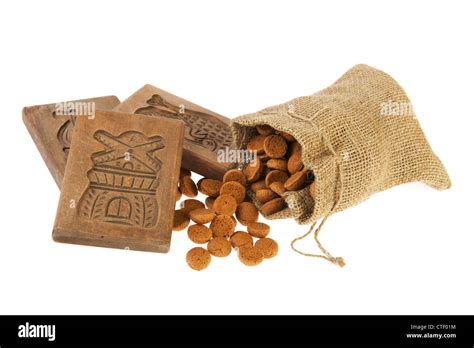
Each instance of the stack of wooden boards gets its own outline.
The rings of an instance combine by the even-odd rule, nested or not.
[[[218,161],[218,152],[232,146],[232,137],[229,127],[229,119],[150,85],[146,85],[122,103],[114,96],[103,97],[28,107],[23,108],[23,120],[61,192],[52,238],[59,242],[148,251],[165,252],[169,250],[172,230],[175,202],[181,167],[209,178],[220,179],[235,164]]]

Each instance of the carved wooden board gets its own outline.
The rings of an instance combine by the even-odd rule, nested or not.
[[[233,164],[219,162],[218,152],[232,146],[232,137],[229,125],[229,119],[174,95],[150,85],[146,85],[118,106],[113,110],[124,112],[182,120],[186,124],[182,163],[182,167],[211,178],[222,179],[223,174],[229,169],[233,167]]]
[[[169,250],[172,228],[176,188],[178,183],[185,123],[181,121],[163,118],[156,119],[141,115],[134,115],[102,110],[96,110],[95,118],[77,117],[53,233],[53,239],[59,242],[159,252],[165,252]]]
[[[96,109],[103,109],[110,110],[120,103],[119,99],[114,96],[101,97],[78,100],[26,107],[23,110],[23,120],[27,128],[46,164],[56,183],[60,188],[62,183],[68,155],[73,128],[78,114],[89,114]]]

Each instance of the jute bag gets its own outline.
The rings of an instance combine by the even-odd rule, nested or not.
[[[270,107],[258,112],[234,118],[231,127],[236,147],[244,149],[248,141],[255,133],[253,126],[267,124],[278,130],[291,133],[302,146],[302,159],[306,169],[314,174],[314,183],[300,191],[287,192],[284,197],[288,207],[282,211],[267,217],[271,219],[293,218],[300,224],[313,224],[308,232],[292,242],[292,249],[307,256],[322,257],[342,267],[345,261],[340,257],[334,257],[324,249],[318,239],[318,234],[327,218],[332,214],[349,208],[365,200],[373,194],[403,183],[419,181],[439,190],[448,189],[451,185],[449,177],[442,163],[432,150],[424,135],[406,94],[397,82],[385,73],[366,65],[357,65],[347,72],[331,86],[310,96],[299,97],[282,104]],[[294,243],[310,234],[321,217],[322,219],[314,234],[315,239],[323,255],[303,253],[294,247]]]

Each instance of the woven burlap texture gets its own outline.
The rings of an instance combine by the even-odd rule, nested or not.
[[[440,190],[449,188],[451,185],[449,177],[442,163],[432,150],[410,105],[410,101],[401,86],[386,73],[366,65],[356,65],[328,88],[309,96],[299,97],[282,104],[270,107],[258,112],[241,116],[232,120],[231,127],[236,147],[245,148],[248,141],[255,133],[254,125],[269,124],[279,131],[284,131],[293,135],[302,147],[302,158],[305,168],[313,172],[315,179],[311,185],[299,192],[287,192],[284,197],[289,208],[267,217],[273,219],[293,217],[300,224],[315,223],[318,219],[351,207],[365,200],[373,194],[400,184],[418,181]]]

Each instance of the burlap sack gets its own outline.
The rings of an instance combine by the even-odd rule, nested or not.
[[[442,163],[432,150],[411,107],[410,101],[401,86],[386,73],[365,65],[357,65],[347,72],[331,86],[310,96],[299,97],[282,104],[270,107],[258,112],[237,117],[230,125],[237,148],[244,148],[251,136],[255,134],[254,126],[267,123],[277,130],[291,133],[302,146],[302,159],[306,168],[314,173],[314,183],[300,191],[287,193],[285,198],[288,208],[267,218],[274,219],[291,217],[301,224],[315,223],[319,218],[324,218],[316,231],[315,238],[327,216],[360,203],[375,193],[403,183],[419,181],[439,190],[450,188],[451,182]],[[342,259],[334,258],[320,246],[329,260],[342,265]]]

